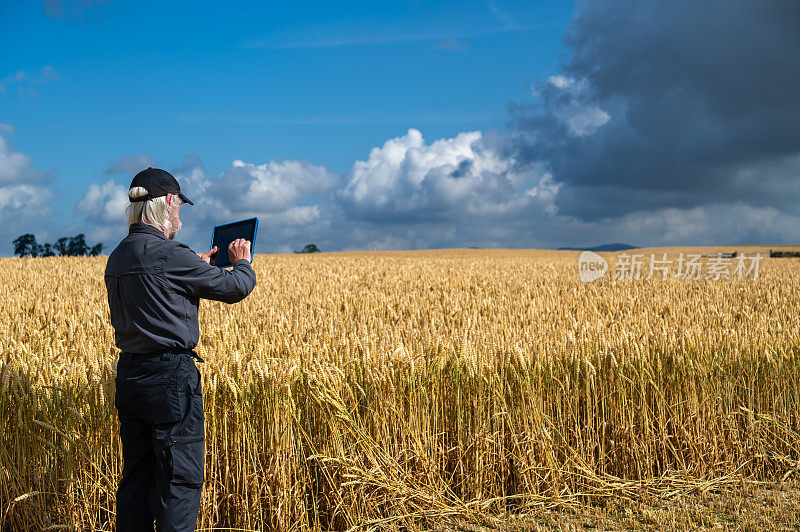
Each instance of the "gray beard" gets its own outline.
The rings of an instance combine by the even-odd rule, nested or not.
[[[168,238],[172,241],[176,236],[177,232],[181,229],[182,225],[182,221],[178,220],[178,226],[174,230],[170,231]],[[174,226],[174,223],[169,224]]]

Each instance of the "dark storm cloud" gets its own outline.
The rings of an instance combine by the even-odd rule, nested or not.
[[[656,1],[652,0],[593,0],[579,3],[574,21],[564,37],[571,54],[560,75],[537,85],[538,105],[513,107],[521,158],[530,161],[544,161],[563,185],[555,202],[561,215],[575,215],[587,220],[667,207],[689,208],[714,202],[743,202],[758,207],[773,206],[795,214],[800,193],[800,54],[800,2],[767,0]]]

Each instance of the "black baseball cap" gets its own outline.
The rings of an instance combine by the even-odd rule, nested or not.
[[[144,201],[159,197],[164,196],[168,193],[177,194],[183,203],[194,204],[185,195],[181,193],[179,184],[175,177],[165,170],[150,167],[139,172],[133,179],[129,188],[140,187],[146,189],[148,193],[144,196],[133,198],[129,198],[131,202],[135,202]]]

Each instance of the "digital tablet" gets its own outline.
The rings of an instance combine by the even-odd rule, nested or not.
[[[258,218],[250,218],[216,226],[215,225],[212,234],[211,250],[217,245],[218,251],[215,256],[214,265],[220,267],[231,266],[228,254],[228,248],[231,242],[237,239],[242,238],[251,242],[251,257],[250,262],[252,262],[258,226]]]

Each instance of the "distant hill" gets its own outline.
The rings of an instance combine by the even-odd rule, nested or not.
[[[635,249],[638,247],[630,245],[621,243],[611,243],[592,247],[581,248],[575,247],[567,247],[557,248],[560,250],[595,251],[593,252],[609,252],[622,251],[631,249]]]

